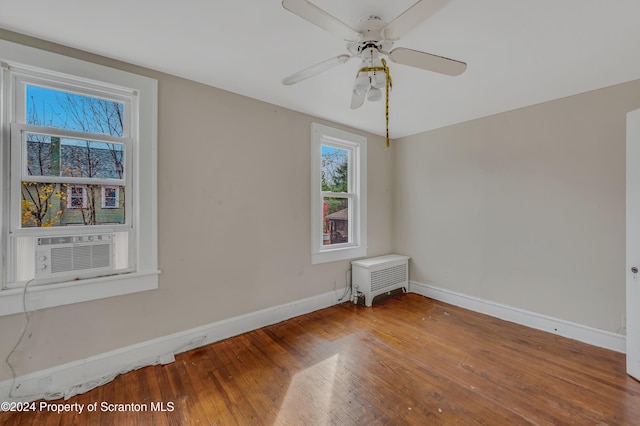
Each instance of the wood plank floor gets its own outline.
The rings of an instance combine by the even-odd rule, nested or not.
[[[347,303],[292,319],[179,355],[173,364],[148,367],[119,376],[112,382],[66,401],[49,401],[55,403],[83,404],[83,413],[0,413],[0,425],[194,425],[481,425],[640,425],[640,383],[626,376],[624,355],[496,319],[413,294],[404,294],[368,308]],[[143,412],[104,410],[102,404],[136,404]],[[166,411],[152,411],[156,403],[163,403]],[[96,412],[87,412],[86,406],[97,403]],[[108,405],[107,409],[128,408]]]

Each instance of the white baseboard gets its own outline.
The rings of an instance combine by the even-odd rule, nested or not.
[[[343,294],[344,288],[317,296],[254,312],[133,345],[88,358],[17,377],[15,383],[11,380],[0,381],[0,401],[31,401],[39,399],[51,399],[66,398],[82,393],[113,380],[117,375],[149,365],[165,364],[173,361],[174,355],[259,328],[337,304],[339,295]],[[409,282],[409,291],[448,303],[505,320],[623,353],[627,349],[625,336],[538,314],[421,283]]]
[[[174,359],[174,355],[183,352],[288,319],[337,304],[338,299],[345,289],[340,289],[328,293],[235,317],[192,329],[147,341],[88,358],[17,377],[15,383],[11,379],[0,382],[0,401],[33,401],[39,399],[50,399],[67,398],[82,393],[113,380],[117,375],[146,366],[171,363]]]
[[[429,285],[411,281],[409,285],[409,291],[437,300],[511,322],[562,336],[596,346],[622,353],[626,353],[626,336],[555,318],[467,295]]]

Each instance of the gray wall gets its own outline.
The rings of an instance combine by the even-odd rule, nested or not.
[[[314,265],[310,261],[310,123],[316,119],[309,116],[179,78],[142,69],[0,30],[0,37],[159,79],[159,266],[162,271],[158,290],[37,311],[32,316],[26,339],[12,358],[20,375],[91,356],[165,335],[320,294],[344,287],[348,261]],[[385,151],[385,140],[381,137],[354,131],[368,137],[368,238],[370,255],[387,254],[391,248],[391,185],[393,169],[393,151]],[[23,315],[0,317],[0,358],[4,359],[18,337],[23,323]],[[10,370],[1,362],[0,380],[10,378]]]
[[[394,208],[393,245],[395,252],[411,255],[410,274],[414,281],[605,330],[616,332],[622,328],[625,308],[625,151],[626,113],[640,107],[640,81],[627,83],[452,126],[401,139],[395,142]]]

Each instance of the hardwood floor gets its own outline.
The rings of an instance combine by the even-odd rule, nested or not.
[[[154,425],[427,425],[450,424],[473,425],[640,425],[640,383],[626,376],[624,355],[503,321],[412,294],[405,294],[368,308],[347,303],[292,319],[179,355],[173,364],[148,367],[119,376],[112,382],[66,401],[51,401],[47,403],[83,405],[84,410],[58,414],[40,410],[33,413],[0,413],[0,425],[123,425],[127,424]],[[152,411],[158,403],[163,403],[164,411]],[[98,403],[95,412],[88,412],[86,407]],[[133,407],[105,404],[139,404]],[[145,409],[149,411],[133,412],[131,408]],[[107,411],[111,409],[129,409],[125,411]]]

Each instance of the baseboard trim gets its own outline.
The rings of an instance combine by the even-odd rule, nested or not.
[[[174,355],[253,330],[340,303],[339,298],[345,289],[339,289],[324,294],[265,309],[143,342],[95,356],[17,377],[15,383],[11,379],[0,382],[0,401],[32,401],[40,399],[66,399],[109,382],[120,374],[150,365],[167,364],[174,361]]]
[[[410,281],[409,286],[409,291],[437,300],[511,322],[562,336],[596,346],[622,353],[626,353],[626,336],[610,332],[520,309],[487,300],[426,284]]]

